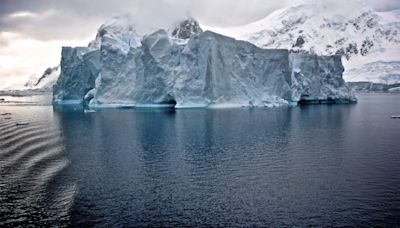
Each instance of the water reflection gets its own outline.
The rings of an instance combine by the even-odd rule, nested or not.
[[[40,208],[42,219],[36,220],[36,225],[54,224],[54,220],[43,220],[50,217],[56,218],[60,225],[83,226],[272,226],[352,226],[395,225],[400,211],[399,189],[400,185],[399,123],[387,117],[394,113],[400,113],[397,97],[393,95],[388,97],[367,96],[356,105],[322,105],[269,109],[179,110],[158,110],[134,109],[100,110],[95,113],[85,113],[77,107],[34,107],[16,107],[21,118],[40,119],[44,124],[33,124],[25,129],[41,130],[34,134],[30,131],[13,130],[11,123],[1,122],[0,146],[9,150],[16,147],[27,152],[35,143],[17,146],[11,137],[23,137],[32,134],[39,138],[51,137],[38,143],[40,149],[22,156],[28,163],[13,163],[10,159],[26,153],[18,151],[7,153],[1,152],[1,168],[25,173],[31,178],[35,176],[29,164],[41,157],[53,158],[32,166],[55,172],[44,172],[44,183],[39,191],[24,190],[33,194],[31,199],[47,199],[36,201],[45,203],[26,205],[27,200],[14,201],[4,189],[14,189],[16,196],[23,194],[12,184],[14,180],[25,182],[11,172],[2,173],[1,200],[9,205],[1,207],[1,216],[30,219],[23,210],[13,210],[9,207],[19,203],[32,211]],[[49,146],[60,149],[61,153],[53,153]],[[62,211],[53,205],[67,205]],[[64,166],[52,166],[63,161],[68,163]],[[32,184],[42,183],[33,178]]]

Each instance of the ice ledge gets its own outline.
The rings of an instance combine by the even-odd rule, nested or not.
[[[180,105],[158,104],[91,104],[85,105],[83,101],[79,100],[66,100],[61,102],[53,102],[53,105],[58,106],[72,106],[87,107],[91,109],[123,109],[127,108],[140,109],[178,109],[236,109],[243,108],[247,109],[256,108],[270,108],[291,107],[295,107],[301,105],[328,104],[352,104],[357,103],[357,100],[304,100],[297,102],[292,102],[280,103],[265,105],[260,105],[238,104],[234,103],[216,104],[194,104]]]

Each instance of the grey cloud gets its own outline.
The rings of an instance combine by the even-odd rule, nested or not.
[[[378,0],[380,1],[374,0],[367,0],[368,4],[374,8],[375,10],[380,11],[388,11],[400,8],[400,1],[398,0]]]
[[[94,35],[98,26],[110,17],[129,12],[137,15],[137,19],[144,23],[151,24],[152,21],[164,22],[176,19],[178,15],[183,15],[190,10],[187,7],[191,1],[180,0],[176,2],[164,0],[137,0],[133,1],[129,0],[100,1],[82,0],[73,0],[65,1],[61,0],[11,1],[6,0],[1,2],[0,11],[0,31],[16,32],[41,40],[66,39],[77,39],[86,38],[90,35]],[[34,13],[38,15],[37,17],[30,17],[10,18],[10,14],[21,11],[26,11]]]
[[[83,0],[1,0],[0,5],[0,32],[5,31],[19,33],[40,40],[78,39],[87,38],[94,35],[98,26],[108,18],[117,15],[129,12],[135,14],[139,24],[147,26],[155,26],[159,23],[166,23],[177,19],[190,13],[201,22],[214,26],[232,26],[247,23],[265,16],[274,10],[299,2],[296,0],[278,0],[274,1],[256,0],[140,0],[102,0],[104,1]],[[371,0],[365,0],[377,10],[388,10],[395,9],[400,7],[400,1],[396,0],[383,0],[379,1]],[[38,15],[38,17],[9,18],[9,14],[21,11],[26,11],[34,13]]]

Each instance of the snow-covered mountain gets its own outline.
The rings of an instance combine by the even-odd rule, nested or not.
[[[347,78],[350,81],[369,81],[374,83],[391,84],[400,83],[400,61],[392,61],[388,62],[382,61],[378,61],[376,62],[368,63],[359,68],[355,68],[351,69],[346,72]]]
[[[55,66],[57,67],[51,67],[47,68],[43,74],[39,77],[35,75],[32,75],[24,85],[26,89],[40,89],[44,91],[51,91],[53,86],[56,82],[59,76],[61,71],[60,66]]]
[[[389,65],[393,61],[400,61],[400,10],[385,12],[376,12],[361,2],[357,1],[349,1],[345,3],[341,2],[335,3],[324,1],[319,1],[311,4],[301,4],[275,11],[264,18],[255,22],[243,26],[228,28],[218,28],[204,26],[208,29],[239,39],[248,41],[262,48],[283,48],[292,50],[294,52],[300,52],[315,53],[319,55],[327,55],[338,54],[344,57],[344,64],[346,70],[362,68],[364,64],[379,61],[386,61]],[[359,79],[361,78],[348,75],[346,71],[344,76],[348,80]],[[346,10],[339,4],[346,4],[348,9]]]
[[[376,83],[368,81],[359,81],[355,82],[349,82],[347,83],[353,91],[358,92],[371,92],[388,93],[386,92],[395,93],[399,93],[400,91],[400,83],[391,84],[381,83]]]
[[[174,40],[186,40],[192,37],[192,36],[200,34],[203,31],[199,24],[196,20],[192,18],[189,18],[184,20],[174,27],[174,28],[171,34]]]

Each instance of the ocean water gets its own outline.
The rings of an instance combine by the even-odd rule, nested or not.
[[[391,119],[390,115],[400,115],[400,94],[359,94],[359,104],[345,105],[309,105],[290,108],[258,109],[181,110],[163,109],[109,109],[86,114],[78,108],[56,108],[44,105],[35,105],[18,99],[17,104],[7,103],[0,104],[0,114],[11,113],[10,115],[0,115],[0,226],[46,226],[99,227],[172,226],[347,226],[400,226],[400,119]],[[27,125],[15,125],[21,121],[30,123]]]

